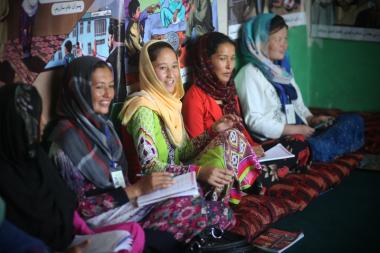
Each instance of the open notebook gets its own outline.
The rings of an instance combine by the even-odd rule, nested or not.
[[[171,186],[167,188],[158,190],[148,194],[141,196],[137,198],[137,203],[139,207],[164,200],[170,198],[178,197],[183,196],[194,196],[199,195],[198,187],[197,185],[195,172],[191,172],[174,177],[175,183]]]
[[[81,250],[82,253],[104,253],[117,252],[121,250],[125,250],[130,251],[132,250],[132,244],[133,240],[131,235],[128,231],[120,230],[115,230],[113,231],[109,231],[95,234],[85,235],[76,235],[73,241],[70,246],[75,246],[86,240],[90,241],[89,242],[88,246]]]
[[[266,151],[265,150],[264,156],[259,158],[259,162],[264,162],[269,161],[282,159],[295,157],[294,156],[294,154],[293,154],[286,149],[281,143],[278,143],[278,144],[274,146]]]

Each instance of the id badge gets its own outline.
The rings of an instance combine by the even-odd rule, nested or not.
[[[113,183],[115,188],[123,187],[124,188],[126,187],[124,178],[122,170],[117,170],[119,171],[115,171],[111,172],[111,175]]]
[[[285,109],[287,124],[294,124],[296,123],[295,112],[294,105],[292,104],[287,104],[285,105]]]

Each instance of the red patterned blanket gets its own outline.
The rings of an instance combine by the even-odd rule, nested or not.
[[[306,173],[298,174],[289,174],[278,183],[271,186],[265,196],[249,195],[245,196],[235,210],[238,220],[236,225],[232,230],[238,234],[245,235],[252,239],[269,226],[281,218],[294,212],[303,210],[310,202],[324,192],[332,188],[341,182],[344,177],[348,176],[353,169],[357,168],[364,154],[380,154],[380,113],[360,113],[364,119],[365,123],[365,136],[366,140],[365,145],[362,149],[354,153],[342,156],[329,163],[314,163]],[[313,113],[336,116],[342,111],[333,109],[312,109]]]

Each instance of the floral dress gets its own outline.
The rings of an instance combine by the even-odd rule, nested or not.
[[[153,111],[145,107],[140,107],[135,113],[127,126],[127,130],[132,137],[143,173],[147,174],[157,171],[167,171],[176,175],[199,170],[201,166],[213,167],[223,169],[233,170],[239,182],[224,189],[217,190],[202,184],[200,196],[196,198],[188,197],[174,198],[157,205],[142,222],[143,228],[153,228],[173,233],[177,239],[189,240],[208,226],[217,224],[224,229],[231,227],[236,222],[229,207],[229,202],[239,203],[241,195],[241,190],[251,186],[260,173],[260,166],[253,151],[242,134],[236,130],[229,130],[222,134],[218,134],[211,129],[194,139],[187,139],[180,147],[176,147],[170,143],[164,126],[158,115]]]

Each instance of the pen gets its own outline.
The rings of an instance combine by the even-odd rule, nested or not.
[[[318,124],[319,125],[314,126],[314,129],[317,129],[322,127],[326,125],[326,123],[328,122],[324,121]]]

